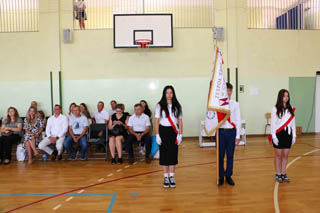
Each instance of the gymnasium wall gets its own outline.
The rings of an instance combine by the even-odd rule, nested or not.
[[[36,33],[0,33],[0,96],[0,116],[4,115],[7,107],[14,104],[24,116],[31,100],[38,100],[41,107],[47,114],[51,113],[50,102],[50,93],[49,72],[53,70],[54,84],[54,103],[59,102],[57,81],[58,71],[62,69],[63,107],[66,112],[70,102],[86,102],[92,112],[95,108],[96,102],[102,100],[108,103],[111,99],[115,99],[126,104],[128,111],[132,112],[134,103],[142,99],[147,99],[153,110],[160,97],[164,86],[168,84],[174,85],[178,96],[183,106],[184,116],[185,136],[197,136],[199,132],[199,122],[204,118],[206,102],[211,71],[213,42],[211,29],[202,28],[198,29],[174,29],[174,49],[150,49],[146,56],[142,56],[138,50],[123,50],[113,49],[113,34],[111,29],[101,30],[73,31],[73,43],[59,42],[59,33],[65,28],[73,28],[71,0],[61,2],[60,7],[55,0],[40,0],[40,31]],[[278,90],[282,88],[291,88],[290,77],[312,77],[319,68],[319,64],[316,50],[320,47],[318,40],[320,32],[316,31],[293,31],[247,30],[247,13],[245,0],[229,1],[215,0],[216,14],[215,21],[217,26],[223,26],[226,30],[226,38],[218,43],[224,54],[225,67],[231,67],[231,82],[235,83],[234,67],[239,67],[239,84],[245,87],[244,93],[239,94],[242,118],[247,121],[247,134],[262,134],[264,130],[265,119],[264,114],[270,111],[275,102]]]

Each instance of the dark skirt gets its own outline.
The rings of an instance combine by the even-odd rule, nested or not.
[[[281,132],[277,133],[276,132],[277,139],[278,137],[279,143],[277,147],[273,142],[273,147],[277,149],[290,149],[292,144],[292,131],[290,136],[288,133],[288,130],[282,130]]]
[[[159,161],[160,165],[165,166],[170,166],[178,164],[178,145],[176,144],[175,143],[177,135],[171,126],[169,127],[159,125],[159,134],[161,138],[162,142],[161,146],[159,146],[160,154],[160,159]]]

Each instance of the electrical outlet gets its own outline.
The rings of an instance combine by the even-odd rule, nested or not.
[[[244,85],[240,85],[240,93],[244,93]]]

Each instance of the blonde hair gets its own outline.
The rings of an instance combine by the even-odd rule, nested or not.
[[[36,122],[38,118],[38,112],[36,107],[32,106],[30,106],[28,111],[27,118],[26,116],[27,123],[34,125]],[[31,120],[30,114],[30,110],[33,109],[35,113],[35,116],[33,120]]]

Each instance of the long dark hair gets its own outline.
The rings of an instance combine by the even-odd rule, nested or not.
[[[87,105],[85,103],[81,103],[80,106],[83,106],[85,110],[83,113],[85,117],[88,117],[86,118],[91,119],[91,116],[88,109]]]
[[[177,117],[179,117],[182,113],[181,105],[180,104],[176,97],[175,91],[173,87],[174,86],[168,85],[163,90],[163,94],[161,100],[158,102],[161,108],[161,113],[164,110],[167,118],[169,115],[168,106],[166,96],[166,91],[169,89],[171,89],[173,93],[172,102],[172,113]]]
[[[280,119],[283,116],[285,109],[288,109],[292,116],[293,115],[294,117],[294,113],[292,107],[290,103],[290,95],[289,91],[285,89],[281,89],[278,94],[277,102],[275,108],[276,106],[277,111],[277,115]],[[283,99],[285,95],[286,92],[288,95],[288,100],[286,104],[286,108],[285,108],[283,103]]]
[[[143,102],[145,104],[144,113],[145,114],[149,116],[150,118],[152,114],[147,102],[145,100],[141,100],[140,103]]]

